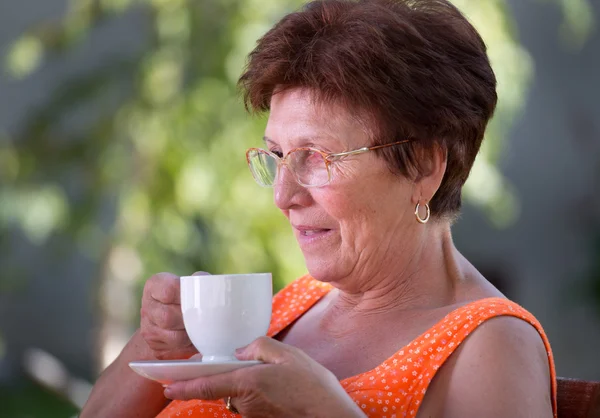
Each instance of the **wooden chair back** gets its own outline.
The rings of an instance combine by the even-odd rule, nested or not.
[[[600,418],[600,382],[589,381],[563,378],[559,377],[557,390],[558,418]]]

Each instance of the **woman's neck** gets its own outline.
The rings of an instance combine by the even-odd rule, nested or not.
[[[444,223],[427,224],[427,229],[404,241],[413,243],[410,247],[399,248],[394,251],[386,251],[391,256],[386,259],[374,260],[372,266],[360,269],[368,274],[356,273],[332,284],[337,288],[330,297],[327,310],[336,316],[340,314],[349,319],[356,315],[360,317],[393,314],[404,311],[431,309],[456,303],[456,292],[464,277],[462,269],[464,259],[453,245],[449,224]]]

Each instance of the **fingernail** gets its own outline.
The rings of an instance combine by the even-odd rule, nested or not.
[[[242,347],[238,348],[235,351],[236,354],[240,354],[244,352],[246,350],[247,346]]]
[[[173,390],[169,387],[167,387],[164,391],[164,396],[169,399],[172,399],[173,394]]]

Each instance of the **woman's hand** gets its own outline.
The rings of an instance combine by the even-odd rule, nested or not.
[[[180,303],[180,280],[178,276],[168,273],[159,273],[151,277],[145,284],[142,299],[140,332],[143,338],[158,360],[188,358],[197,353],[185,330]],[[209,275],[204,272],[197,272],[193,275]]]
[[[241,360],[260,360],[266,364],[248,367],[231,372],[172,384],[165,389],[165,397],[172,399],[195,399],[212,400],[231,397],[233,406],[245,417],[341,417],[364,417],[365,415],[344,390],[337,378],[329,371],[300,350],[267,337],[261,337],[243,349],[238,350],[237,357]]]

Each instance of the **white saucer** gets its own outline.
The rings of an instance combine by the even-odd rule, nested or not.
[[[177,381],[189,380],[201,377],[210,376],[216,374],[224,373],[255,365],[264,363],[260,361],[239,361],[217,362],[203,362],[200,360],[174,360],[152,361],[138,361],[130,362],[129,365],[135,372],[144,377],[161,383],[164,385]]]

